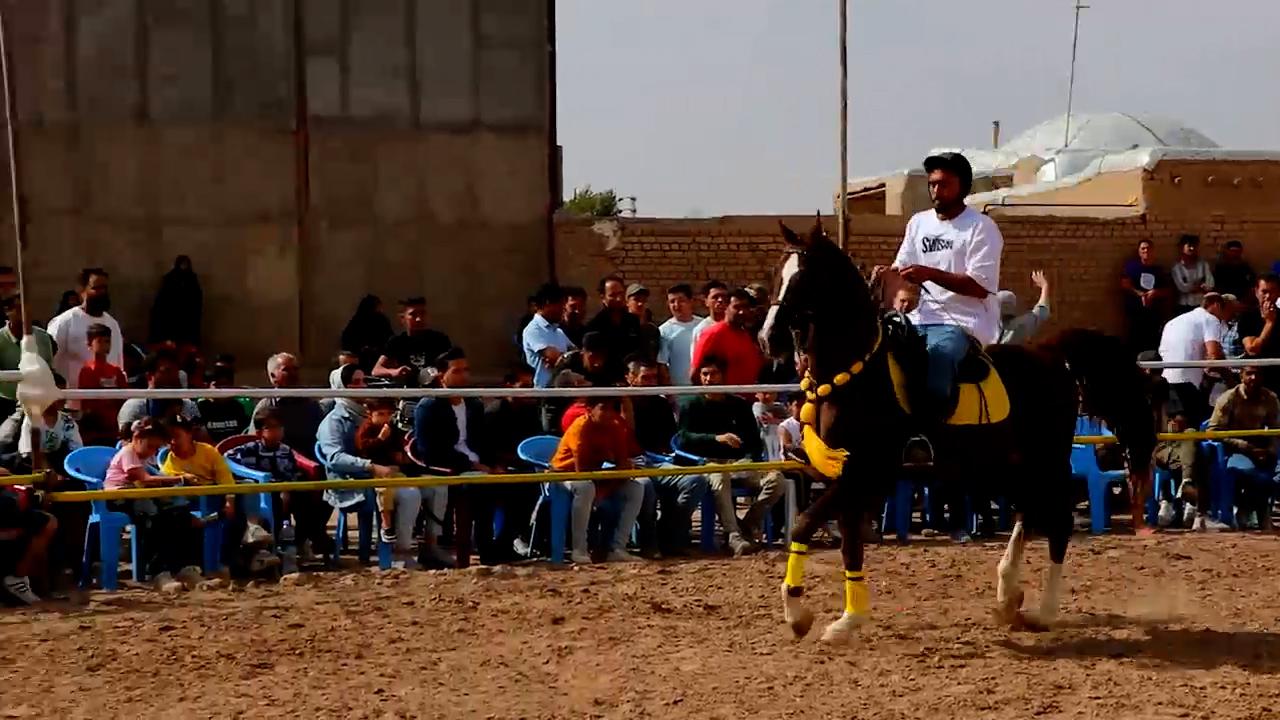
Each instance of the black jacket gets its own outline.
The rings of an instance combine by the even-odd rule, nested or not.
[[[446,398],[429,397],[421,400],[415,409],[413,447],[415,458],[430,467],[444,468],[456,473],[472,470],[472,461],[455,447],[460,439],[456,416],[452,403]],[[474,398],[463,399],[466,412],[467,446],[484,462],[491,455],[487,441],[488,433],[485,424],[485,414],[482,402]]]

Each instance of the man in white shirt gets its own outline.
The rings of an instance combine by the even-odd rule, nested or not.
[[[57,344],[57,351],[54,357],[53,369],[65,378],[70,389],[76,389],[81,369],[93,356],[88,344],[87,331],[92,324],[101,323],[112,330],[111,347],[107,360],[113,365],[123,368],[123,349],[125,344],[118,322],[110,315],[109,276],[103,268],[88,268],[81,271],[77,279],[77,289],[81,298],[81,305],[68,309],[51,320],[47,331]],[[79,409],[78,401],[69,401],[68,408]]]
[[[1230,318],[1231,304],[1226,302],[1221,294],[1211,292],[1205,294],[1201,306],[1169,320],[1163,328],[1158,352],[1164,361],[1188,361],[1224,359],[1222,343],[1226,323]],[[1185,416],[1188,429],[1197,429],[1208,416],[1207,394],[1202,386],[1205,376],[1204,368],[1165,368],[1162,373],[1169,386],[1169,401],[1167,411],[1170,416],[1181,414]]]
[[[690,367],[694,343],[695,330],[704,320],[693,314],[693,294],[691,286],[687,284],[677,284],[667,289],[667,299],[671,317],[659,326],[660,342],[658,361],[666,365],[671,382],[676,385],[691,385]]]
[[[964,201],[972,186],[972,170],[968,160],[958,153],[944,153],[924,159],[933,208],[915,214],[909,221],[901,247],[891,267],[898,272],[901,278],[922,287],[919,305],[908,315],[924,338],[928,354],[928,375],[926,386],[938,413],[950,408],[958,367],[969,350],[970,334],[984,344],[996,342],[1000,318],[989,297],[998,290],[1003,239],[995,223],[989,217],[967,206]]]
[[[694,329],[690,349],[690,363],[692,363],[692,353],[701,334],[714,324],[724,320],[727,312],[729,303],[730,289],[724,282],[717,280],[712,280],[703,285],[702,292],[709,315],[698,323]]]

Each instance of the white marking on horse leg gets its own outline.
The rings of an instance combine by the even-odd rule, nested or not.
[[[1020,585],[1020,574],[1025,538],[1023,522],[1019,520],[1015,524],[1005,552],[998,566],[997,599],[997,620],[1006,623],[1012,623],[1022,603],[1023,595]]]
[[[1039,612],[1036,619],[1042,626],[1047,626],[1056,620],[1060,606],[1062,588],[1063,564],[1051,564],[1046,573],[1046,580],[1041,600]]]
[[[827,626],[821,638],[822,642],[833,645],[841,645],[848,644],[857,630],[868,621],[869,615],[856,615],[845,611],[841,617]]]
[[[812,626],[814,619],[814,614],[803,605],[802,596],[792,595],[791,587],[785,580],[780,588],[784,604],[784,619],[797,639],[803,638],[809,631]]]

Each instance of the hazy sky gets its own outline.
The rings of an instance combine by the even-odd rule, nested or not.
[[[637,196],[640,215],[663,216],[829,211],[838,181],[838,3],[834,0],[557,0],[559,139],[563,146],[566,194],[583,183]],[[1074,0],[849,0],[850,177],[915,165],[931,146],[990,146],[990,121],[1001,119],[1005,138],[1065,110]],[[1082,12],[1074,110],[1163,114],[1180,120],[1228,148],[1280,149],[1280,0],[1086,0],[1092,7]]]

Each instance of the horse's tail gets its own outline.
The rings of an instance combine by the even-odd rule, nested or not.
[[[1066,362],[1081,391],[1083,413],[1103,419],[1113,431],[1127,454],[1131,470],[1142,471],[1149,469],[1156,440],[1155,421],[1148,393],[1150,382],[1121,339],[1094,330],[1073,329],[1062,332],[1045,345],[1057,351]]]

